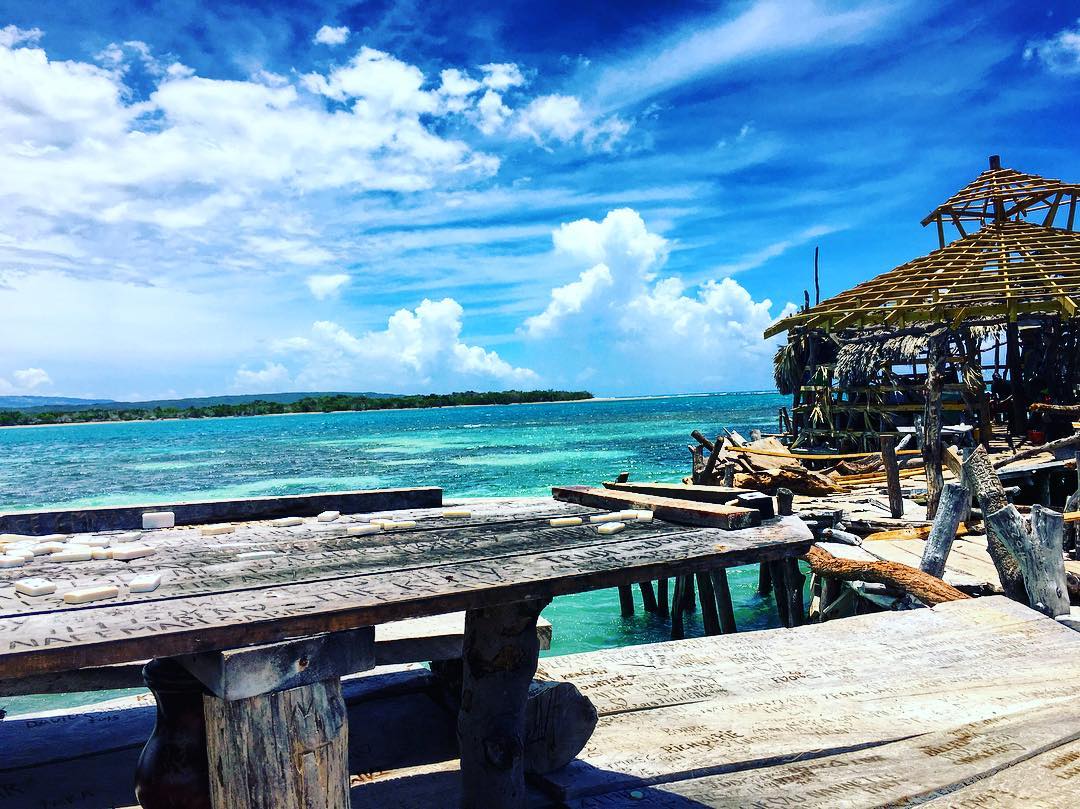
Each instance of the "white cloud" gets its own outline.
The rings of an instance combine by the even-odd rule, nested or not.
[[[279,392],[290,384],[289,371],[283,364],[266,361],[261,369],[251,370],[244,367],[237,370],[234,382],[234,388],[244,393],[264,393]]]
[[[318,300],[324,300],[340,293],[343,287],[351,281],[350,276],[346,274],[315,274],[310,276],[305,280],[312,295]]]
[[[27,29],[21,29],[14,25],[8,25],[0,29],[0,47],[11,48],[21,44],[35,44],[43,37],[43,31],[37,28]]]
[[[16,370],[13,375],[17,385],[24,390],[33,390],[44,385],[51,385],[52,381],[47,372],[40,368],[26,368],[28,369]]]
[[[0,376],[0,395],[33,394],[42,386],[52,386],[52,381],[48,373],[44,369],[33,367],[14,371],[12,375],[14,382]]]
[[[1049,72],[1064,76],[1080,75],[1080,20],[1078,20],[1074,28],[1065,28],[1049,38],[1030,42],[1025,49],[1023,58],[1027,61],[1037,59]]]
[[[488,89],[477,103],[475,119],[477,127],[486,135],[491,135],[500,129],[512,112],[510,108],[503,103],[502,96],[493,90]]]
[[[277,351],[300,356],[304,367],[295,377],[301,387],[343,387],[395,391],[442,390],[472,386],[490,387],[533,384],[538,378],[532,370],[511,365],[496,353],[480,346],[466,344],[461,338],[464,310],[454,299],[446,298],[438,301],[424,299],[414,310],[400,309],[389,318],[386,329],[355,335],[333,321],[319,321],[313,324],[310,336],[283,340],[276,345]]]
[[[756,0],[748,4],[736,4],[739,11],[734,17],[725,11],[712,20],[695,20],[692,26],[665,37],[622,59],[608,65],[600,75],[592,97],[603,109],[615,109],[627,106],[736,62],[777,55],[798,50],[834,47],[862,40],[889,16],[906,7],[907,3],[869,2],[853,7],[849,4],[834,4],[821,0]]]
[[[484,74],[483,85],[495,91],[503,92],[511,88],[524,85],[526,81],[518,65],[511,63],[492,63],[481,66],[481,70]]]
[[[347,40],[351,30],[346,26],[341,26],[335,27],[327,25],[323,25],[317,31],[313,39],[314,43],[335,46],[344,44]]]
[[[580,100],[574,96],[553,94],[537,97],[518,113],[514,127],[516,133],[533,139],[536,143],[541,145],[553,140],[568,143],[579,137],[586,146],[596,145],[603,149],[609,149],[629,131],[629,124],[616,116],[612,116],[599,120],[585,110]]]
[[[743,271],[756,268],[796,247],[803,245],[819,237],[835,232],[840,229],[833,226],[817,225],[806,228],[787,238],[773,242],[759,249],[750,252],[734,262],[720,265],[714,271],[725,276]]]
[[[680,277],[658,277],[671,247],[665,238],[650,231],[638,213],[628,208],[610,212],[602,221],[584,219],[562,225],[552,233],[556,256],[591,265],[573,282],[553,289],[545,311],[526,319],[522,330],[529,338],[544,338],[544,345],[560,344],[561,356],[574,356],[578,350],[590,352],[598,345],[608,346],[606,361],[610,367],[602,382],[608,389],[630,391],[714,390],[731,387],[770,386],[771,354],[776,341],[765,341],[761,333],[778,317],[795,310],[789,303],[775,316],[771,300],[755,300],[747,290],[731,278],[707,281],[691,290]],[[558,368],[547,372],[557,379]]]
[[[526,318],[525,329],[530,336],[537,337],[551,332],[565,316],[581,312],[585,305],[614,283],[610,269],[605,264],[597,264],[581,273],[578,280],[552,290],[551,300],[545,310],[540,314]]]

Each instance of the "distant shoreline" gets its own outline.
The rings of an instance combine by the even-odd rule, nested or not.
[[[739,391],[735,392],[689,393],[627,396],[623,397],[593,397],[585,399],[560,399],[547,401],[445,405],[405,408],[368,408],[361,410],[345,410],[234,415],[153,419],[107,420],[12,425],[0,425],[0,430],[111,425],[177,422],[201,422],[205,421],[277,417],[320,416],[354,413],[398,411],[402,412],[413,411],[471,408],[529,406],[533,405],[607,403],[625,401],[643,401],[665,399],[675,399],[730,395],[768,395],[774,391]]]

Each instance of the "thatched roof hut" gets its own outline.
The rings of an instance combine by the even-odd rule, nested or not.
[[[777,387],[794,396],[793,426],[798,444],[865,449],[877,446],[879,435],[913,429],[916,420],[932,421],[935,416],[973,425],[987,441],[996,400],[1004,401],[1014,433],[1025,430],[1027,404],[1039,397],[1069,404],[1076,402],[1080,368],[1080,235],[1075,230],[1080,185],[1002,168],[997,157],[990,158],[990,168],[927,215],[922,225],[937,225],[940,248],[776,322],[765,333],[766,338],[787,331],[788,342],[776,352]],[[958,238],[946,244],[946,224],[957,230]]]

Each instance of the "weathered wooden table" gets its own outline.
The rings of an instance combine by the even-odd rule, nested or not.
[[[660,521],[629,523],[622,533],[603,535],[586,518],[597,510],[548,500],[475,505],[470,518],[446,518],[440,509],[393,511],[290,526],[247,523],[227,535],[201,535],[192,527],[151,532],[140,541],[154,548],[154,554],[129,561],[54,562],[40,555],[26,568],[0,569],[0,680],[152,658],[146,676],[159,701],[158,731],[148,744],[139,779],[141,801],[150,807],[172,800],[204,743],[210,767],[202,805],[221,807],[348,806],[347,730],[339,677],[374,666],[374,624],[465,610],[462,704],[458,722],[463,806],[492,808],[524,806],[523,735],[526,695],[537,664],[536,621],[541,609],[555,596],[730,566],[795,557],[805,552],[813,538],[799,519],[779,517],[739,531],[682,526]],[[64,603],[62,592],[102,584],[119,586],[119,597],[85,604]],[[12,582],[31,574],[61,583],[55,594],[31,597],[15,593]],[[379,517],[416,523],[361,537],[348,531]],[[162,572],[162,584],[151,593],[131,592],[127,582],[138,573]],[[551,527],[549,518],[586,514],[582,526]]]

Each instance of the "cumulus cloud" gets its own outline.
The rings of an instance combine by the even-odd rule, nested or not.
[[[1080,19],[1074,27],[1061,30],[1051,37],[1030,42],[1025,49],[1024,54],[1025,61],[1037,60],[1049,72],[1065,76],[1080,75]]]
[[[335,27],[327,25],[323,25],[318,30],[314,36],[313,41],[318,44],[322,44],[333,46],[344,44],[347,40],[351,30],[346,26],[341,26]]]
[[[348,274],[315,274],[310,276],[305,280],[312,295],[318,300],[323,300],[337,295],[351,280]]]
[[[628,391],[713,390],[729,386],[768,386],[771,370],[770,356],[776,341],[764,341],[762,331],[777,318],[795,310],[794,304],[787,304],[774,314],[771,300],[757,300],[733,278],[710,280],[691,288],[678,276],[660,277],[671,246],[665,238],[649,230],[640,215],[630,208],[611,211],[602,221],[586,219],[564,224],[553,232],[555,258],[591,265],[570,283],[554,288],[545,310],[525,320],[521,331],[530,338],[545,338],[545,345],[561,343],[563,358],[603,343],[611,349],[608,359],[613,368],[603,382],[611,389]],[[575,366],[562,361],[564,374]]]
[[[538,378],[536,373],[527,368],[513,366],[495,352],[462,341],[464,309],[453,298],[436,301],[425,299],[414,309],[400,309],[389,318],[385,329],[370,331],[357,335],[333,321],[314,322],[309,335],[284,339],[277,344],[278,351],[298,358],[303,367],[295,377],[302,387],[336,387],[407,391],[445,389],[464,386],[491,387],[534,384]]]
[[[38,42],[43,36],[43,31],[37,28],[27,29],[22,29],[14,25],[8,25],[0,29],[0,47],[11,48],[22,43],[33,44]]]
[[[483,85],[497,92],[503,92],[511,88],[524,85],[526,81],[518,65],[511,63],[491,63],[480,66],[484,75]]]
[[[580,100],[574,96],[554,94],[536,97],[517,116],[514,127],[516,133],[530,138],[540,145],[551,141],[570,142],[579,137],[585,145],[598,147],[605,150],[609,149],[629,131],[629,124],[615,115],[598,120],[586,111]]]
[[[14,383],[0,376],[0,394],[8,395],[15,394],[31,394],[41,387],[52,385],[52,381],[48,373],[40,368],[31,367],[26,369],[16,370],[12,373]]]
[[[279,392],[285,387],[289,385],[290,380],[289,371],[283,364],[266,361],[261,369],[251,370],[244,367],[237,370],[234,382],[234,388],[244,393],[264,393]]]

